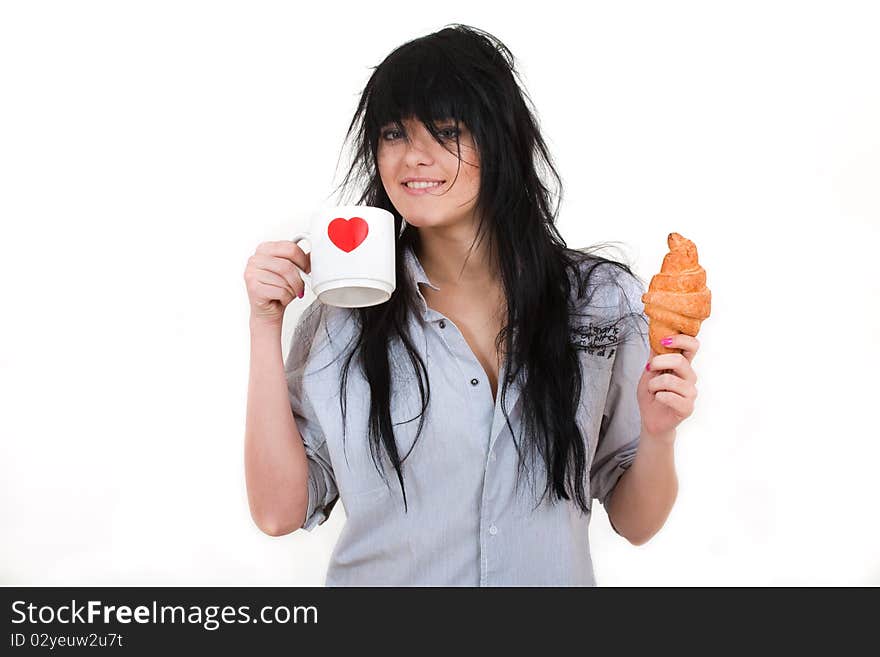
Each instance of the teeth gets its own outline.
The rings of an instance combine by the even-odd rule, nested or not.
[[[418,189],[433,187],[438,186],[442,183],[436,182],[406,182],[406,186],[411,188]]]

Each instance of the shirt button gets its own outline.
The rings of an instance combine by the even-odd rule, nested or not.
[[[471,379],[470,383],[474,386],[478,385],[479,381],[478,379],[474,378],[472,379]]]
[[[491,525],[489,529],[489,533],[492,535],[496,535],[498,530],[497,531],[497,527],[493,524],[494,525]]]
[[[445,320],[440,320],[439,322],[439,326],[441,329],[445,328],[446,325]]]

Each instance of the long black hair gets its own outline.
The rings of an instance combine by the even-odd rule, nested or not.
[[[399,455],[390,410],[392,371],[388,352],[394,342],[403,348],[417,376],[421,405],[416,440],[421,433],[430,397],[429,375],[406,327],[412,313],[417,313],[418,292],[406,274],[403,253],[409,247],[420,253],[419,229],[407,224],[390,200],[378,173],[377,154],[381,128],[393,122],[403,133],[402,119],[416,117],[444,147],[448,143],[438,135],[437,123],[450,118],[469,127],[480,155],[480,180],[475,212],[480,219],[475,240],[487,239],[487,250],[497,261],[507,303],[506,322],[494,342],[499,358],[507,357],[507,376],[500,380],[502,409],[513,434],[505,401],[509,383],[520,377],[526,454],[541,454],[548,478],[541,499],[552,489],[552,499],[572,499],[585,513],[590,508],[586,484],[587,444],[575,421],[581,394],[581,371],[577,349],[572,340],[572,321],[578,309],[587,307],[595,285],[590,279],[601,264],[635,277],[629,265],[591,253],[602,245],[577,250],[568,248],[554,225],[559,205],[551,206],[552,193],[542,178],[542,165],[562,200],[562,184],[519,82],[511,51],[493,35],[467,25],[452,24],[437,32],[408,42],[391,52],[374,70],[361,94],[359,103],[345,139],[354,138],[353,159],[341,186],[347,188],[356,180],[362,191],[354,203],[383,208],[394,214],[396,233],[396,289],[386,303],[352,310],[360,330],[344,365],[339,391],[344,428],[346,379],[355,354],[370,388],[369,440],[372,457],[384,479],[379,449],[383,446],[396,472],[407,510],[402,464],[408,455]],[[514,435],[521,473],[525,453]],[[459,160],[462,152],[456,137]]]

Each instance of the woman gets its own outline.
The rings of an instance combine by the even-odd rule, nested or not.
[[[360,174],[366,186],[357,203],[386,208],[397,220],[396,291],[385,304],[354,310],[313,303],[300,318],[285,364],[278,348],[284,307],[305,290],[297,268],[310,272],[309,256],[290,241],[262,243],[244,272],[251,305],[252,359],[246,437],[246,473],[252,516],[261,530],[276,536],[321,525],[341,498],[348,516],[327,571],[326,585],[595,585],[587,534],[593,498],[601,501],[616,532],[639,546],[664,524],[678,491],[672,453],[676,426],[693,411],[696,377],[689,363],[699,347],[694,337],[671,335],[669,344],[683,353],[656,355],[648,348],[641,294],[645,288],[625,264],[567,247],[554,225],[556,211],[538,171],[543,163],[561,191],[561,182],[516,78],[511,52],[491,35],[467,26],[455,25],[402,45],[374,68],[347,134],[356,136],[356,156],[342,185]]]

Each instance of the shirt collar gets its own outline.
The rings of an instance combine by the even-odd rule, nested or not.
[[[403,255],[406,272],[417,292],[422,308],[422,317],[426,316],[428,309],[426,301],[422,295],[419,286],[420,283],[424,284],[433,289],[439,292],[440,288],[431,283],[411,245],[410,243],[404,247]]]

